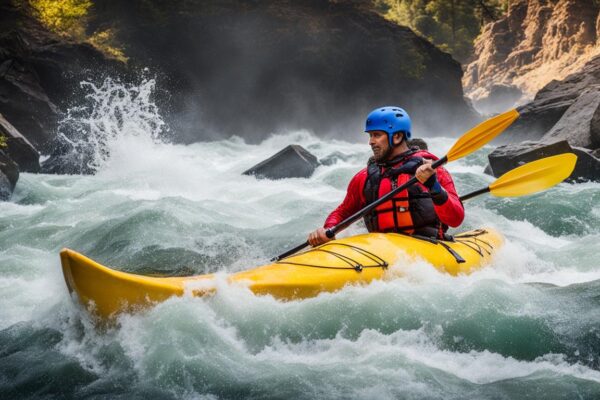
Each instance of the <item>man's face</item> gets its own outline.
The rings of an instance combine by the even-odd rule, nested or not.
[[[375,161],[384,161],[387,156],[389,152],[389,145],[388,136],[386,132],[380,131],[373,131],[369,133],[369,145],[370,145],[374,155]]]

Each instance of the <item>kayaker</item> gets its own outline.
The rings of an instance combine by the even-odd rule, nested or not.
[[[414,174],[419,182],[406,190],[402,191],[391,200],[380,205],[363,218],[369,232],[393,232],[443,238],[449,226],[458,227],[464,219],[464,208],[456,192],[453,181],[448,171],[441,167],[435,170],[431,167],[432,162],[438,158],[426,150],[422,150],[417,147],[408,148],[407,142],[411,137],[411,120],[407,112],[398,106],[376,108],[368,115],[365,125],[365,132],[369,134],[369,144],[373,152],[367,167],[358,172],[350,181],[345,199],[326,219],[324,226],[309,234],[308,241],[311,246],[316,246],[331,240],[326,235],[326,229],[331,228],[361,209],[410,179]]]

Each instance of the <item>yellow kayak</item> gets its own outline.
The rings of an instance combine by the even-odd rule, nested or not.
[[[244,285],[257,295],[270,295],[282,300],[291,300],[312,297],[324,292],[334,292],[347,285],[366,284],[374,280],[397,274],[387,274],[387,270],[393,266],[395,270],[401,270],[402,262],[410,262],[420,259],[429,263],[441,271],[454,275],[467,274],[490,263],[492,257],[503,241],[502,235],[491,229],[481,229],[456,235],[453,241],[441,241],[398,234],[371,233],[335,240],[271,264],[232,274],[226,277],[228,283]],[[183,277],[152,277],[122,272],[102,265],[72,250],[65,249],[60,252],[63,272],[68,288],[90,312],[101,318],[111,318],[121,312],[132,312],[165,300],[172,296],[181,296],[188,293],[194,296],[202,296],[214,293],[216,285],[212,274]]]

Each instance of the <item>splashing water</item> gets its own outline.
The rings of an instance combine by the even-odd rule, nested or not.
[[[118,327],[96,331],[90,319],[68,295],[57,254],[62,247],[70,247],[118,269],[142,273],[190,274],[237,271],[265,263],[268,258],[304,240],[307,232],[320,225],[329,211],[343,198],[348,181],[369,157],[368,145],[318,139],[306,131],[275,135],[257,146],[238,138],[180,146],[163,140],[167,130],[152,100],[153,80],[132,87],[109,80],[97,87],[90,84],[85,106],[68,114],[76,135],[67,138],[83,150],[86,139],[92,143],[95,176],[59,176],[22,174],[11,202],[0,203],[0,398],[105,397],[142,398],[349,398],[416,399],[507,398],[600,398],[600,262],[600,183],[562,184],[544,193],[518,198],[479,197],[465,204],[467,217],[462,229],[491,226],[505,233],[507,241],[490,267],[468,276],[450,277],[421,262],[405,266],[405,278],[346,289],[303,301],[285,302],[253,295],[247,289],[223,285],[214,298],[173,298],[143,313],[122,316]],[[336,151],[346,155],[345,160],[318,168],[312,178],[271,181],[242,176],[241,172],[291,143],[300,143],[320,159]],[[460,194],[487,186],[493,179],[483,174],[488,148],[449,165]],[[454,142],[450,138],[427,138],[433,153],[442,155]],[[355,223],[343,235],[360,233],[365,229]]]
[[[146,139],[156,142],[163,141],[166,137],[167,128],[152,98],[156,83],[154,79],[144,78],[139,85],[127,84],[108,78],[102,84],[98,86],[90,82],[81,82],[82,88],[87,91],[82,105],[69,109],[66,117],[60,122],[58,134],[58,138],[71,150],[70,156],[76,158],[76,163],[93,171],[98,171],[110,156],[111,146],[115,141],[134,137]]]

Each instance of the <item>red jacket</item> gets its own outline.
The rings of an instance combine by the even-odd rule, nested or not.
[[[336,225],[366,206],[366,200],[363,192],[367,176],[367,168],[364,168],[353,177],[348,186],[346,196],[342,203],[328,216],[323,227],[327,229]],[[435,212],[442,223],[452,227],[456,227],[460,225],[464,218],[464,208],[456,192],[453,181],[448,171],[441,167],[436,168],[438,182],[444,188],[448,195],[448,199],[443,205],[434,205]],[[426,151],[422,150],[414,154],[414,156],[437,160],[436,156]],[[425,191],[429,190],[420,183],[416,183]]]

